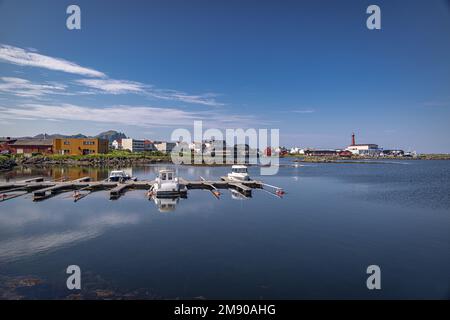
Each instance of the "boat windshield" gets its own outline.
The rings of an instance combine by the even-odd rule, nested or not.
[[[172,172],[162,172],[160,175],[160,179],[163,180],[173,180],[174,173]]]
[[[237,173],[247,173],[247,168],[234,168],[233,167],[232,172]]]

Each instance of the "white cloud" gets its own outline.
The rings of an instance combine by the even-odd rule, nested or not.
[[[142,220],[142,216],[130,213],[126,215],[115,212],[101,212],[94,216],[80,219],[71,224],[70,230],[65,230],[57,232],[45,231],[32,234],[24,237],[18,232],[12,237],[5,240],[0,240],[0,261],[4,262],[17,260],[27,256],[34,255],[45,252],[52,252],[99,236],[111,228],[119,228],[123,226],[137,224]],[[0,215],[0,225],[11,230],[18,230],[26,228],[30,225],[45,222],[46,227],[50,230],[59,225],[68,219],[68,212],[58,212],[57,215],[47,210],[24,210],[21,206],[16,208],[12,215]]]
[[[0,116],[5,119],[48,120],[89,121],[100,123],[111,123],[134,126],[147,127],[173,127],[178,126],[191,127],[194,120],[205,120],[205,126],[212,126],[220,128],[229,128],[231,123],[231,128],[240,127],[246,127],[252,124],[262,124],[262,122],[250,116],[230,115],[211,111],[195,112],[185,111],[180,109],[142,106],[125,106],[121,105],[102,108],[94,107],[79,106],[71,104],[52,105],[40,104],[25,104],[12,108],[0,107]]]
[[[138,93],[144,93],[145,89],[145,85],[138,82],[129,81],[125,80],[103,79],[83,79],[79,80],[76,80],[76,82],[83,85],[106,93],[113,94]]]
[[[222,106],[223,104],[216,101],[215,99],[216,95],[211,93],[198,95],[194,95],[175,90],[163,89],[157,89],[150,85],[148,85],[138,82],[125,80],[105,79],[81,79],[76,81],[76,83],[86,86],[92,89],[97,90],[102,93],[113,94],[139,94],[158,99],[174,101],[211,106]]]
[[[40,97],[47,94],[64,94],[65,92],[66,86],[57,83],[53,83],[39,84],[33,83],[25,79],[14,77],[0,77],[0,91],[5,93],[12,94],[19,97]]]
[[[98,93],[111,94],[138,94],[156,99],[167,100],[209,106],[220,106],[225,105],[215,100],[216,95],[211,93],[203,94],[191,94],[176,90],[166,89],[159,89],[149,85],[135,81],[111,79],[107,77],[105,73],[92,69],[81,66],[73,62],[58,58],[48,56],[37,53],[35,49],[24,49],[4,44],[0,44],[0,61],[3,61],[22,66],[26,66],[37,67],[85,76],[92,77],[101,79],[84,79],[76,80],[77,84],[93,89],[93,91],[81,91],[76,94],[94,94]],[[33,84],[29,83],[21,83],[22,86],[28,86],[28,91],[25,90],[16,92],[18,96],[27,97],[32,97],[41,96],[49,92],[53,89],[58,90],[57,88],[49,88],[42,87],[39,89],[36,84],[34,88],[29,87]],[[6,86],[3,91],[9,90]],[[17,82],[16,86],[20,85]]]
[[[39,67],[41,68],[75,74],[92,77],[106,77],[105,73],[89,68],[83,67],[77,64],[60,58],[56,58],[44,55],[17,47],[1,44],[0,47],[0,60],[23,66]]]
[[[292,112],[296,113],[305,114],[313,113],[316,111],[313,109],[306,109],[302,110],[293,110]]]
[[[149,90],[145,93],[152,97],[165,100],[170,100],[183,102],[188,103],[199,104],[209,106],[223,106],[224,104],[216,101],[214,98],[215,94],[193,95],[187,94],[179,91],[171,90],[167,90],[158,89],[154,90]]]

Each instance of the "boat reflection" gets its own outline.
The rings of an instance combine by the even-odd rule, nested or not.
[[[251,197],[245,195],[234,189],[229,189],[231,193],[231,198],[234,200],[247,200]]]
[[[177,205],[179,202],[181,197],[180,196],[172,197],[159,197],[154,195],[149,198],[155,203],[157,207],[159,212],[171,212],[175,210]],[[185,198],[187,197],[182,197]]]

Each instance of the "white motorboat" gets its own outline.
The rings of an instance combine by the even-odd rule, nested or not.
[[[233,165],[232,168],[232,172],[230,173],[228,173],[228,179],[238,181],[246,181],[250,180],[250,178],[248,174],[247,167],[243,165]]]
[[[115,171],[111,171],[109,176],[108,181],[115,182],[122,182],[131,179],[131,177],[122,170],[113,170]]]
[[[149,195],[154,195],[158,197],[162,197],[167,196],[171,197],[174,196],[181,196],[186,195],[187,191],[186,186],[180,184],[179,179],[176,175],[174,170],[167,169],[165,170],[160,170],[158,176],[155,180],[155,182],[152,186],[149,191]]]

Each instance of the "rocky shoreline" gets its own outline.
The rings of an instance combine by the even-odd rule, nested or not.
[[[126,157],[108,158],[90,158],[74,159],[70,158],[60,159],[55,159],[43,157],[32,157],[30,158],[16,159],[15,164],[21,166],[38,166],[57,165],[80,166],[123,166],[138,165],[160,163],[171,163],[170,159],[164,157],[158,158],[130,158]]]
[[[54,165],[73,166],[108,167],[121,167],[150,164],[165,163],[172,163],[170,156],[165,155],[161,156],[127,156],[123,157],[119,156],[91,157],[48,157],[44,156],[28,157],[0,156],[0,171],[7,171],[12,169],[16,166],[28,167],[29,166],[50,166]],[[325,157],[297,157],[291,156],[286,158],[291,158],[292,162],[303,163],[367,163],[376,162],[376,160],[450,160],[450,155],[421,155],[415,158],[365,158],[361,157],[355,158]],[[198,166],[221,166],[218,164],[191,164]]]
[[[14,159],[7,158],[9,159],[4,158],[6,159],[0,159],[0,171],[5,171],[10,170],[15,166],[18,164],[14,161]]]

